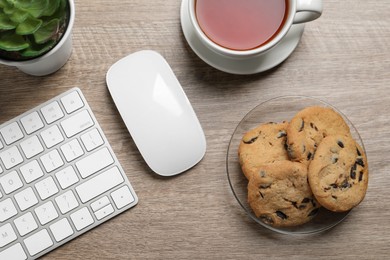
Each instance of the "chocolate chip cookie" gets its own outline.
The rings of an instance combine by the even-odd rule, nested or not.
[[[338,134],[345,135],[349,135],[350,133],[349,127],[341,116],[331,108],[315,106],[304,108],[293,117],[286,130],[287,136],[287,143],[286,141],[289,156],[291,160],[303,163],[308,166],[313,157],[316,149],[325,136]]]
[[[266,223],[272,226],[279,227],[297,226],[305,223],[312,219],[317,213],[320,206],[315,199],[309,186],[307,179],[307,167],[301,163],[288,161],[281,161],[259,166],[248,183],[248,202],[257,217]]]
[[[368,182],[368,168],[367,159],[362,148],[356,143],[350,135],[326,136],[319,145],[315,155],[309,166],[308,175],[309,183],[314,195],[320,204],[329,210],[339,212],[347,211],[356,206],[362,201],[366,193]]]
[[[277,161],[289,160],[286,148],[285,149],[287,121],[280,123],[268,123],[260,125],[246,133],[241,140],[238,151],[239,159],[242,170],[249,181],[252,169],[252,168],[256,168],[264,164],[271,163]]]

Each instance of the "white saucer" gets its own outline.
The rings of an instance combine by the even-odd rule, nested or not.
[[[208,49],[197,37],[191,25],[190,17],[187,6],[188,6],[188,0],[182,0],[181,9],[181,24],[184,35],[188,43],[194,52],[205,62],[211,66],[228,73],[245,75],[246,74],[254,74],[268,70],[276,66],[285,60],[296,48],[300,40],[304,30],[304,24],[297,24],[292,26],[287,34],[280,43],[265,53],[259,56],[246,60],[237,60],[227,57],[221,55]]]

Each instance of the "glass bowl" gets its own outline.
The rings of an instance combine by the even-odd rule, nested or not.
[[[241,121],[236,128],[229,143],[227,154],[227,174],[229,183],[233,194],[242,208],[248,215],[251,218],[259,224],[269,229],[279,233],[288,234],[312,234],[322,232],[335,226],[344,220],[349,215],[350,211],[339,213],[330,211],[322,207],[314,218],[309,222],[299,226],[291,227],[274,227],[267,224],[255,216],[247,201],[247,186],[248,182],[241,170],[238,155],[238,149],[241,139],[246,132],[262,123],[275,122],[290,121],[295,114],[306,107],[311,106],[317,106],[330,107],[341,115],[349,126],[353,137],[365,152],[364,145],[358,132],[352,123],[337,109],[331,105],[325,102],[315,98],[303,96],[283,96],[272,99],[260,104],[250,111]]]

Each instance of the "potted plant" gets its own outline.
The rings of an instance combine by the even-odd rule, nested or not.
[[[70,57],[72,46],[71,32],[74,20],[74,0],[0,0],[0,63],[16,67],[28,74],[39,76],[50,74],[56,71],[62,67]]]

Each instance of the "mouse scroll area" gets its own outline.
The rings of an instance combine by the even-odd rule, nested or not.
[[[132,54],[116,62],[109,70],[107,74],[107,85],[120,114],[146,163],[156,173],[163,176],[172,176],[184,172],[198,163],[204,156],[206,149],[206,141],[202,127],[187,97],[169,65],[161,55],[153,51],[141,51]]]

